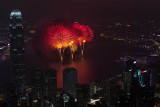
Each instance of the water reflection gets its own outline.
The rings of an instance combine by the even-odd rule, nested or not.
[[[93,79],[94,76],[90,76],[93,75],[93,71],[92,73],[93,69],[92,68],[93,62],[90,61],[85,59],[86,58],[81,57],[83,58],[79,58],[81,59],[74,61],[69,62],[71,63],[61,64],[51,64],[50,67],[55,68],[57,71],[57,80],[58,88],[62,88],[63,86],[63,71],[65,68],[72,67],[76,68],[78,72],[78,83],[82,84],[86,84],[92,81],[93,81],[94,77]]]

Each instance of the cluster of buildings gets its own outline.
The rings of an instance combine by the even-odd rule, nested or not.
[[[78,71],[74,68],[67,68],[63,70],[63,89],[57,89],[57,73],[55,69],[46,69],[46,70],[38,68],[33,68],[30,84],[27,84],[25,80],[25,55],[24,42],[22,16],[21,12],[18,10],[13,10],[10,15],[10,22],[9,26],[10,32],[10,54],[13,73],[13,78],[11,82],[3,86],[0,91],[0,106],[3,107],[143,107],[151,107],[160,105],[160,71],[159,73],[160,67],[160,57],[154,57],[141,59],[137,58],[121,58],[123,66],[122,73],[119,74],[102,82],[98,81],[95,81],[89,84],[78,84],[77,74]]]
[[[105,32],[104,30],[103,32],[105,33],[101,33],[100,36],[105,38],[109,40],[112,40],[122,42],[119,44],[126,45],[131,45],[136,48],[142,48],[149,51],[149,53],[154,53],[159,54],[159,50],[160,46],[159,42],[160,40],[160,31],[159,26],[160,28],[159,22],[160,24],[159,20],[141,20],[139,21],[128,22],[122,23],[120,22],[116,23],[106,26]]]

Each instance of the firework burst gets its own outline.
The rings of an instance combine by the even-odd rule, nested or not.
[[[52,48],[54,48],[58,49],[61,60],[62,63],[63,61],[63,55],[66,47],[67,48],[69,46],[69,42],[73,40],[74,39],[72,33],[68,29],[61,25],[55,25],[57,26],[53,26],[48,29],[48,38],[47,38],[49,46]]]
[[[81,53],[83,57],[84,47],[85,43],[91,41],[94,35],[90,27],[88,26],[78,24],[74,24],[66,26],[60,25],[62,24],[58,24],[56,25],[52,25],[49,27],[48,27],[47,31],[47,35],[46,37],[47,43],[50,47],[58,50],[59,52],[61,62],[63,62],[63,55],[66,48],[69,47],[71,52],[71,57],[73,60],[74,56],[75,51],[77,51],[77,44],[79,44],[81,49]]]
[[[77,40],[81,48],[81,53],[83,57],[85,43],[91,41],[94,35],[93,32],[89,26],[87,26],[79,24],[75,23],[77,24],[73,24],[74,29],[76,29],[75,35],[77,35],[75,37]]]

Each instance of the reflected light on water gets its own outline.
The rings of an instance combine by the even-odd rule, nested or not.
[[[77,69],[78,73],[78,83],[81,84],[86,84],[90,83],[93,79],[91,75],[92,75],[92,70],[91,68],[92,64],[91,62],[87,60],[82,57],[80,60],[74,61],[69,62],[71,63],[63,64],[51,64],[50,67],[56,69],[57,71],[57,86],[58,88],[62,88],[63,86],[63,70],[66,68],[73,67]]]

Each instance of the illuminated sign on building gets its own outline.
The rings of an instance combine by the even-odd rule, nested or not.
[[[138,77],[139,83],[141,86],[145,86],[144,83],[144,74],[148,72],[148,70],[136,70],[135,74],[134,75],[135,78]]]

